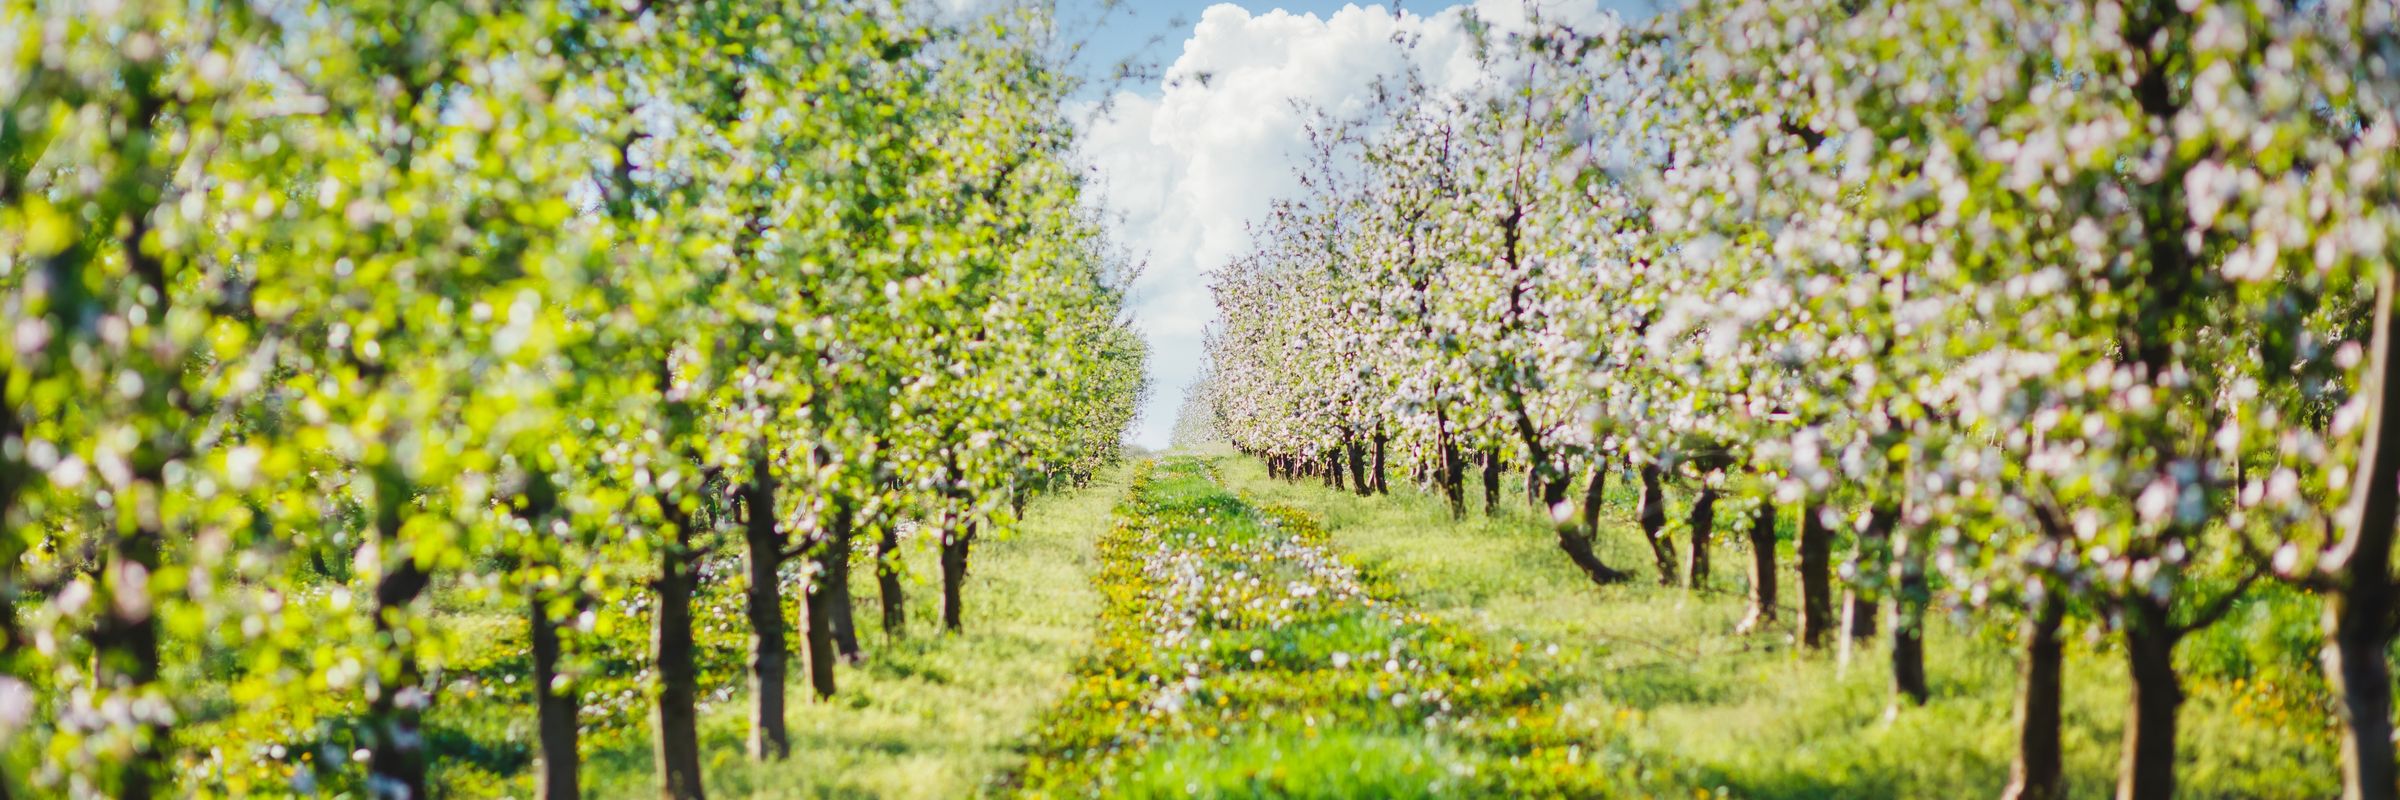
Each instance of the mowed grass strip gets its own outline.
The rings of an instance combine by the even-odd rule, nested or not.
[[[1099,541],[1101,609],[1098,642],[1066,697],[1042,723],[1016,784],[1032,797],[1604,797],[1615,780],[1556,724],[1553,701],[1518,649],[1473,635],[1389,601],[1391,594],[1331,547],[1322,524],[1291,507],[1256,507],[1226,490],[1202,461],[1182,458],[1137,467],[1131,491],[1117,510],[1115,526]]]

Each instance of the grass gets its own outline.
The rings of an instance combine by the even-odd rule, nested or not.
[[[1794,649],[1789,622],[1747,637],[1732,632],[1743,611],[1742,552],[1720,545],[1716,578],[1704,593],[1655,586],[1627,486],[1617,486],[1597,544],[1606,561],[1645,575],[1633,584],[1596,589],[1566,562],[1544,523],[1506,494],[1499,515],[1452,521],[1439,499],[1397,485],[1391,497],[1361,498],[1306,482],[1274,481],[1251,459],[1180,457],[1107,476],[1086,490],[1035,500],[1018,531],[977,547],[965,635],[938,635],[931,547],[908,550],[910,635],[897,641],[866,631],[867,661],[840,667],[838,696],[818,703],[795,674],[789,761],[750,763],[737,573],[705,578],[701,623],[704,764],[710,794],[725,797],[1393,797],[1508,796],[1947,797],[1997,794],[2013,752],[2014,632],[1966,617],[1937,617],[1928,630],[1934,701],[1893,715],[1882,652],[1871,642],[1852,663]],[[2270,588],[2178,649],[2187,689],[2179,773],[2184,797],[2298,798],[2336,794],[2331,707],[2315,666],[2317,601]],[[446,796],[525,796],[531,789],[532,732],[521,609],[509,600],[452,587],[432,598],[448,658],[428,728],[438,786]],[[198,723],[200,793],[241,795],[304,788],[292,764],[324,763],[327,782],[357,775],[342,727],[356,694],[329,691],[306,704]],[[583,642],[586,794],[598,797],[654,796],[644,678],[647,629],[640,611],[608,604]],[[2104,632],[2087,628],[2070,645],[2065,740],[2072,796],[2103,796],[2114,782],[2126,673]],[[853,575],[863,624],[874,625],[874,574],[863,564]]]
[[[1090,622],[1100,603],[1091,580],[1094,532],[1105,528],[1109,507],[1124,491],[1125,475],[1119,470],[1076,492],[1033,500],[1023,524],[1010,536],[978,544],[971,567],[964,635],[939,635],[935,555],[929,547],[911,548],[908,637],[895,641],[862,629],[867,660],[837,670],[838,693],[829,702],[814,701],[802,681],[793,684],[789,720],[793,751],[788,761],[760,764],[745,759],[742,746],[749,726],[745,698],[739,693],[704,709],[701,729],[706,786],[712,797],[809,797],[954,798],[988,795],[991,777],[1007,772],[1021,757],[1014,746],[1066,687],[1070,666],[1089,641]],[[656,797],[647,737],[640,742],[587,756],[585,779],[594,797]],[[853,578],[862,626],[875,625],[873,571],[857,569]]]
[[[1546,666],[1562,723],[1594,743],[1598,762],[1623,766],[1649,794],[1783,798],[1993,796],[2005,782],[2012,749],[2016,657],[2007,630],[1976,627],[1973,620],[1939,620],[1930,626],[1928,664],[1936,694],[1931,704],[1889,716],[1888,671],[1879,651],[1864,651],[1844,670],[1832,656],[1796,652],[1789,625],[1746,637],[1732,634],[1744,608],[1741,552],[1731,545],[1716,549],[1717,579],[1706,593],[1656,587],[1625,486],[1614,493],[1597,544],[1608,564],[1645,573],[1634,584],[1596,589],[1559,554],[1545,523],[1522,510],[1521,498],[1504,494],[1500,516],[1453,522],[1438,498],[1398,486],[1389,497],[1361,498],[1306,482],[1277,482],[1247,458],[1217,461],[1226,482],[1258,502],[1294,505],[1325,519],[1333,542],[1397,589],[1399,598],[1484,636],[1555,656]],[[2184,797],[2325,797],[2338,792],[2328,708],[2310,665],[2313,601],[2272,590],[2180,649],[2187,680],[2180,775]],[[2127,680],[2113,648],[2096,635],[2070,644],[2065,739],[2071,796],[2102,796],[2113,786]]]
[[[1101,540],[1103,609],[1098,650],[1081,665],[1074,692],[1047,717],[1019,782],[1030,797],[1370,797],[1421,798],[1458,796],[1601,797],[1620,780],[1584,762],[1582,745],[1555,721],[1543,679],[1521,651],[1390,602],[1390,588],[1362,574],[1328,542],[1321,523],[1295,509],[1246,503],[1219,486],[1201,461],[1178,459],[1141,470],[1112,530]]]
[[[979,541],[971,564],[963,635],[939,632],[936,552],[923,536],[904,547],[908,622],[904,638],[890,639],[880,631],[873,561],[862,552],[852,572],[865,661],[837,666],[838,694],[819,702],[807,688],[798,631],[792,633],[793,678],[787,694],[791,757],[761,764],[745,757],[749,699],[743,687],[748,631],[742,617],[738,558],[721,558],[705,566],[695,609],[701,697],[700,735],[706,788],[714,797],[813,797],[948,798],[982,796],[1022,758],[1019,742],[1066,687],[1074,659],[1087,648],[1098,602],[1093,541],[1126,486],[1125,470],[1114,470],[1082,490],[1033,499],[1015,530]],[[533,788],[535,720],[527,681],[530,659],[520,600],[473,588],[445,584],[431,594],[432,628],[440,640],[439,695],[425,725],[436,793],[456,797],[528,796]],[[247,796],[275,792],[353,792],[362,773],[352,761],[355,692],[319,692],[296,703],[201,722],[187,772],[201,795]],[[648,607],[639,593],[599,606],[592,630],[569,638],[582,703],[583,786],[586,797],[656,797],[648,703]],[[786,566],[787,622],[799,618],[799,572]],[[221,696],[228,688],[209,682],[204,687]]]

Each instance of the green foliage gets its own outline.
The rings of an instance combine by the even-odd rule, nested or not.
[[[565,622],[567,663],[555,684],[582,705],[587,740],[604,746],[637,730],[656,681],[642,636],[659,551],[710,552],[733,519],[723,477],[759,465],[783,485],[778,529],[821,535],[836,503],[884,527],[917,518],[1012,522],[1012,505],[1048,473],[1089,475],[1112,460],[1143,387],[1141,343],[1120,318],[1126,273],[1083,208],[1058,107],[1068,86],[1023,31],[1046,29],[1038,13],[1000,14],[968,31],[924,28],[900,3],[860,2],[498,3],[476,0],[278,4],[18,0],[0,8],[8,75],[0,124],[0,301],[10,328],[0,374],[0,783],[39,795],[247,794],[283,787],[390,794],[408,789],[414,752],[437,764],[436,785],[489,789],[521,774],[529,752],[492,743],[514,721],[484,711],[532,692],[523,643],[533,615]],[[745,645],[716,571],[702,616],[702,670],[719,681]]]

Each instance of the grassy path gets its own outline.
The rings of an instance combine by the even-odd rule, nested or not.
[[[1518,648],[1466,632],[1390,601],[1390,589],[1367,577],[1330,546],[1323,526],[1290,507],[1252,505],[1222,486],[1206,463],[1186,458],[1138,468],[1113,529],[1099,541],[1102,604],[1097,652],[1083,662],[1071,692],[1047,716],[1017,781],[1030,796],[1191,797],[1307,797],[1597,796],[1609,793],[1583,748],[1556,724],[1552,700]]]

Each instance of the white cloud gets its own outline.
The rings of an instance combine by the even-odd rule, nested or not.
[[[1481,76],[1458,7],[1424,15],[1350,6],[1327,17],[1276,11],[1254,14],[1233,4],[1208,7],[1165,75],[1165,84],[1149,92],[1119,92],[1109,113],[1092,120],[1081,141],[1082,155],[1097,179],[1094,193],[1111,217],[1114,236],[1149,262],[1133,298],[1135,318],[1151,345],[1154,393],[1135,434],[1139,443],[1165,447],[1182,397],[1202,362],[1202,332],[1215,313],[1206,288],[1208,273],[1249,249],[1248,225],[1264,217],[1273,199],[1290,196],[1297,185],[1291,169],[1304,157],[1306,113],[1295,102],[1345,118],[1369,111],[1378,79],[1401,74],[1413,63],[1430,86],[1462,89]],[[1605,22],[1600,0],[1540,0],[1543,20],[1588,30]],[[1528,14],[1521,0],[1477,0],[1477,15],[1501,29],[1522,27]]]

